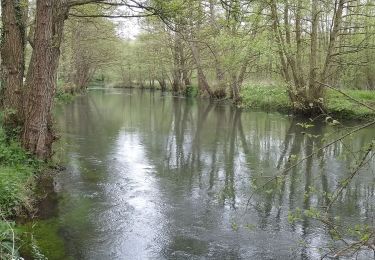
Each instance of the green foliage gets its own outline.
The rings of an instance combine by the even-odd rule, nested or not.
[[[190,86],[186,86],[185,92],[185,96],[190,97],[194,97],[198,96],[199,90],[198,91],[198,86],[194,85],[188,85]]]
[[[24,208],[30,209],[30,194],[34,183],[33,176],[33,170],[31,167],[23,166],[17,165],[19,166],[7,167],[0,166],[0,200],[1,210],[3,214],[7,217],[13,216],[20,213]]]
[[[4,259],[15,260],[22,259],[19,255],[18,248],[15,247],[16,239],[15,223],[2,220],[0,220],[0,259]]]
[[[73,85],[77,88],[75,92],[80,92],[88,87],[91,81],[96,77],[108,82],[108,80],[115,81],[117,75],[113,75],[117,63],[121,58],[119,51],[118,45],[123,42],[118,35],[115,23],[105,18],[97,17],[94,19],[68,19],[65,24],[64,31],[64,38],[62,44],[62,50],[59,68],[59,80],[63,82],[62,86]],[[113,9],[104,8],[99,5],[92,4],[79,6],[72,8],[71,13],[77,15],[97,16],[104,15],[108,15]],[[64,94],[60,96],[57,92],[59,99],[69,102],[69,96]]]
[[[34,164],[35,160],[27,153],[21,148],[20,144],[13,140],[7,140],[7,139],[4,132],[2,128],[0,128],[0,162],[2,166],[15,166],[27,164],[27,165]]]
[[[69,103],[74,99],[74,95],[68,93],[61,88],[57,88],[57,90],[55,96],[56,101],[60,103]]]

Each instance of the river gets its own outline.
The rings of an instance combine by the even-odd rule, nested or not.
[[[206,100],[184,98],[146,90],[98,89],[76,98],[72,103],[56,107],[56,119],[61,139],[55,147],[56,159],[67,168],[54,178],[54,203],[49,216],[35,224],[35,237],[40,248],[51,259],[293,259],[320,259],[332,237],[322,223],[308,218],[293,223],[287,219],[291,212],[327,205],[329,194],[335,190],[339,181],[346,177],[356,158],[360,158],[360,148],[375,138],[374,128],[366,129],[351,137],[330,147],[288,172],[287,177],[279,182],[276,188],[262,186],[269,178],[290,166],[292,161],[305,156],[321,146],[322,141],[332,140],[346,131],[323,123],[308,127],[309,121],[275,113],[242,111],[230,105]],[[331,210],[332,218],[339,217],[342,223],[374,225],[375,163],[373,158],[354,180],[349,189],[345,190]],[[367,257],[365,253],[360,253],[359,259]]]

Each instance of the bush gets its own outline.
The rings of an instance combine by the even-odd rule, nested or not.
[[[55,97],[58,102],[64,103],[68,103],[72,101],[74,97],[73,93],[67,92],[62,88],[58,88],[56,92]]]

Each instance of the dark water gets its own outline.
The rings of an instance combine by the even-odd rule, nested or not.
[[[94,90],[86,96],[78,97],[73,103],[57,108],[57,121],[63,139],[56,147],[57,156],[68,168],[55,178],[55,189],[58,198],[54,215],[36,225],[38,244],[50,259],[304,259],[318,259],[326,252],[331,240],[326,228],[319,222],[307,218],[295,223],[288,222],[288,213],[298,208],[302,210],[327,205],[329,200],[328,196],[349,173],[348,167],[352,167],[355,159],[361,156],[360,148],[375,138],[375,129],[366,129],[346,140],[336,144],[289,172],[287,177],[273,190],[269,187],[258,189],[268,179],[289,166],[296,156],[302,158],[321,146],[322,139],[331,140],[345,131],[319,124],[304,130],[298,123],[309,122],[274,113],[254,112],[244,112],[231,106],[202,100],[195,100],[173,97],[156,92],[129,90]],[[332,218],[339,216],[342,222],[354,225],[363,223],[374,224],[374,196],[375,192],[374,163],[373,158],[371,164],[363,169],[348,190],[341,195],[331,212]],[[361,254],[358,259],[369,257]]]

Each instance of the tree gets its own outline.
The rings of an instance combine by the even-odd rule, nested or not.
[[[325,110],[324,103],[325,96],[323,86],[318,82],[325,82],[332,83],[339,74],[340,63],[343,63],[348,53],[359,53],[364,50],[357,44],[345,44],[347,37],[353,37],[357,33],[352,29],[352,25],[348,20],[352,15],[361,16],[363,11],[368,8],[359,1],[337,0],[333,2],[324,0],[322,4],[317,4],[315,1],[305,2],[299,0],[293,1],[282,1],[272,0],[269,6],[269,10],[272,20],[272,26],[283,77],[289,85],[289,95],[293,103],[296,110],[305,113],[321,113]],[[349,9],[356,9],[355,14],[350,14]],[[302,65],[308,62],[308,67]]]
[[[62,54],[59,71],[59,80],[70,87],[74,86],[74,90],[80,92],[84,91],[99,69],[104,69],[109,66],[111,66],[118,55],[118,44],[119,40],[116,34],[115,25],[107,19],[99,17],[94,19],[90,18],[75,17],[74,14],[89,14],[93,13],[105,15],[95,6],[79,6],[70,11],[72,17],[67,20],[64,31],[64,39],[61,46]]]
[[[5,125],[8,130],[19,127],[22,119],[22,86],[25,68],[25,57],[26,35],[26,26],[28,7],[28,1],[1,0],[2,15],[1,18],[3,27],[2,29],[1,52],[1,96],[2,106],[5,111],[4,120]]]
[[[22,92],[25,94],[23,100],[17,92],[23,88],[23,65],[25,61],[24,53],[26,24],[24,23],[23,14],[28,1],[20,2],[16,1],[13,6],[11,1],[4,1],[1,2],[5,8],[2,8],[2,16],[4,19],[5,29],[9,29],[9,33],[5,33],[3,40],[6,44],[2,45],[2,53],[5,57],[2,67],[4,72],[3,82],[5,82],[5,88],[4,103],[5,107],[12,109],[16,108],[17,113],[21,114],[21,108],[17,109],[18,103],[23,105],[24,118],[20,124],[22,126],[21,139],[23,146],[30,152],[42,159],[48,159],[52,154],[52,144],[55,139],[53,131],[52,116],[53,100],[56,89],[57,81],[57,74],[65,22],[69,15],[70,9],[75,6],[80,6],[92,3],[104,5],[108,7],[117,6],[127,6],[148,9],[143,3],[132,0],[128,1],[110,2],[102,0],[36,0],[35,27],[35,32],[33,28],[31,43],[33,49],[25,83],[25,88]],[[105,17],[109,15],[100,15]]]

